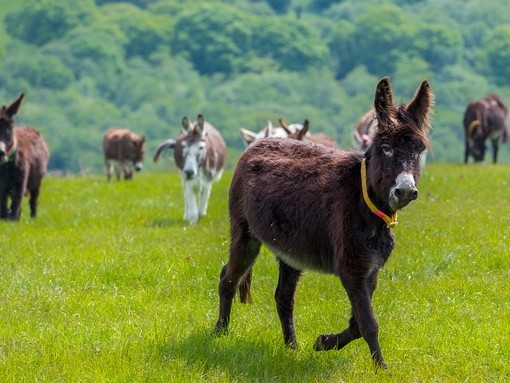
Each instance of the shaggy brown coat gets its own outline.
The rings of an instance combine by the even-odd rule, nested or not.
[[[379,128],[368,151],[343,151],[286,139],[265,139],[248,148],[240,158],[232,179],[229,198],[231,244],[228,263],[222,268],[219,285],[220,308],[215,330],[221,334],[228,330],[233,297],[238,289],[243,303],[250,300],[250,285],[253,266],[262,242],[275,253],[280,265],[279,279],[275,297],[285,344],[293,348],[297,346],[293,320],[294,296],[297,284],[303,270],[308,268],[339,276],[351,303],[352,313],[348,328],[337,334],[325,334],[318,337],[314,346],[316,350],[340,349],[353,340],[363,337],[369,346],[374,362],[381,367],[386,367],[378,342],[378,325],[371,306],[372,295],[376,287],[378,271],[386,262],[394,246],[393,234],[385,222],[370,210],[362,195],[362,159],[366,162],[368,193],[373,203],[387,215],[392,215],[416,198],[418,194],[414,181],[418,181],[420,173],[419,156],[428,146],[427,134],[433,99],[428,82],[424,80],[409,105],[394,106],[389,79],[383,78],[377,88],[374,102]]]
[[[13,117],[18,111],[24,97],[23,93],[9,107],[3,106],[0,112],[0,219],[20,220],[22,196],[29,194],[30,216],[36,218],[38,201],[42,180],[46,173],[49,156],[49,150],[40,132],[33,128],[26,126],[14,126]],[[11,201],[10,208],[8,203],[9,197]]]

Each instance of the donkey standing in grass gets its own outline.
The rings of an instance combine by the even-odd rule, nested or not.
[[[220,133],[209,123],[204,120],[203,115],[199,114],[197,120],[191,124],[187,116],[182,119],[182,125],[183,129],[177,140],[169,139],[159,144],[153,159],[156,163],[164,149],[174,148],[174,160],[181,173],[185,204],[184,219],[193,224],[206,215],[208,202],[213,182],[220,179],[225,164],[227,152],[226,145]]]
[[[0,219],[20,220],[22,199],[24,195],[30,194],[29,204],[31,217],[37,217],[37,206],[42,180],[47,171],[47,165],[49,158],[49,150],[42,136],[38,130],[27,126],[14,126],[13,116],[18,112],[24,96],[23,92],[11,105],[2,107],[0,111]],[[9,209],[7,198],[11,198],[11,204]]]
[[[251,301],[250,290],[252,268],[262,243],[273,251],[279,263],[279,278],[275,298],[285,344],[292,348],[297,348],[293,319],[295,289],[303,270],[309,268],[338,276],[346,291],[351,304],[352,312],[348,327],[340,333],[319,335],[313,347],[317,350],[341,349],[353,340],[363,337],[368,345],[373,359],[378,367],[386,368],[378,340],[378,327],[371,304],[379,269],[385,264],[395,244],[391,228],[396,224],[397,212],[419,196],[416,184],[420,175],[419,156],[429,145],[427,134],[433,98],[427,81],[423,81],[408,105],[395,106],[389,78],[383,78],[377,86],[374,104],[378,122],[378,130],[366,152],[356,151],[343,151],[286,139],[267,139],[253,145],[244,152],[233,175],[229,198],[231,242],[228,263],[222,268],[219,285],[219,316],[214,330],[220,334],[228,331],[233,298],[239,288],[241,302]]]

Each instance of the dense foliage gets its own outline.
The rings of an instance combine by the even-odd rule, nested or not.
[[[151,0],[77,0],[69,3],[56,0],[25,0],[4,6],[0,32],[0,104],[7,104],[24,91],[28,96],[16,121],[36,126],[45,135],[52,151],[50,167],[68,172],[85,171],[102,172],[101,140],[103,131],[113,125],[128,127],[147,137],[149,155],[160,140],[178,135],[181,116],[195,117],[200,111],[223,133],[233,153],[243,150],[238,128],[260,129],[267,120],[282,117],[295,123],[310,118],[312,131],[323,131],[335,137],[342,147],[352,147],[351,128],[370,106],[376,84],[382,76],[390,75],[397,95],[404,101],[408,100],[421,80],[428,78],[437,97],[432,137],[435,161],[462,161],[463,141],[462,115],[467,102],[495,91],[510,101],[510,46],[509,1],[485,2],[478,0],[369,0],[361,2],[342,0],[240,0],[218,1]],[[510,160],[508,149],[503,148],[502,161]]]

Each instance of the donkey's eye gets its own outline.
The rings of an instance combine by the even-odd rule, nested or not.
[[[382,143],[381,148],[386,156],[389,157],[391,157],[393,154],[393,150],[391,146],[387,144],[383,144]]]

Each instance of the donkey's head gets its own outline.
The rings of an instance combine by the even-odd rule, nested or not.
[[[368,162],[367,173],[367,182],[369,187],[379,201],[390,208],[394,212],[404,207],[418,197],[417,183],[421,172],[420,163],[420,154],[426,149],[431,147],[427,135],[430,125],[429,117],[432,111],[433,101],[433,95],[426,80],[422,82],[411,101],[407,104],[398,106],[394,104],[389,78],[385,77],[379,83],[376,90],[374,103],[378,126],[378,132],[374,135],[373,142],[365,154]]]
[[[206,137],[207,133],[204,129],[204,119],[202,114],[199,114],[196,121],[192,123],[187,117],[183,117],[182,122],[183,134],[180,140],[180,145],[175,146],[175,155],[181,157],[182,165],[182,171],[187,179],[193,179],[197,174],[199,169],[203,164],[206,158],[207,144]]]
[[[19,108],[24,97],[23,92],[11,105],[7,106],[2,106],[0,113],[0,163],[4,163],[10,160],[11,157],[15,154],[16,148],[16,142],[13,130],[14,126],[13,116],[18,112]]]
[[[133,159],[132,157],[133,164],[135,171],[141,171],[143,168],[144,157],[145,151],[144,142],[145,144],[145,136],[140,137],[136,135],[137,136],[134,136],[132,140],[133,146]]]

